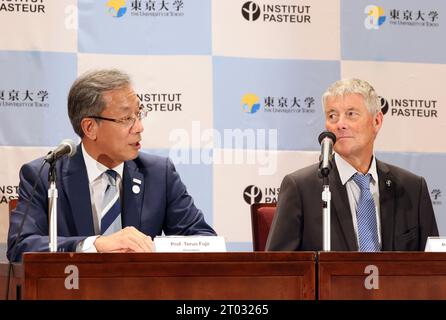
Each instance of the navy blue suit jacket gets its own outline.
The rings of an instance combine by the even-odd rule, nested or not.
[[[167,235],[215,235],[215,231],[205,222],[202,212],[195,206],[192,198],[188,193],[173,165],[168,158],[141,153],[135,160],[125,162],[123,171],[122,222],[123,227],[128,226],[133,226],[145,234],[153,238],[163,232]],[[16,209],[11,213],[8,240],[8,259],[15,261],[21,260],[22,253],[48,251],[49,235],[48,213],[48,173],[49,165],[45,165],[40,175],[37,174],[43,160],[42,158],[23,165],[20,171],[19,200]],[[83,158],[82,149],[79,144],[76,154],[72,157],[60,159],[56,165],[58,197],[57,203],[58,235],[58,251],[75,251],[77,244],[89,236],[95,236],[88,179],[86,168]],[[36,179],[38,180],[35,194],[28,210],[28,214],[13,258],[12,248],[18,234],[21,222]],[[132,188],[135,184],[140,187],[140,193],[133,193]],[[140,184],[136,183],[133,179],[140,180]]]

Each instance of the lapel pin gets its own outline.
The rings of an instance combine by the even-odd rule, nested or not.
[[[132,188],[133,193],[138,194],[140,193],[140,187],[137,185],[133,185]]]
[[[386,185],[386,186],[390,188],[392,183],[392,181],[388,179],[387,179],[385,183]]]
[[[142,181],[136,178],[133,178],[133,182],[139,185],[143,184],[142,183]]]

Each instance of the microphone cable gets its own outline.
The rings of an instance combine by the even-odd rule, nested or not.
[[[13,268],[13,264],[12,260],[14,260],[16,253],[19,240],[22,233],[25,221],[28,215],[30,205],[34,198],[36,192],[36,188],[39,181],[40,175],[42,171],[44,166],[48,162],[44,160],[41,165],[37,174],[37,178],[34,184],[32,189],[30,198],[26,200],[26,205],[21,223],[20,224],[19,230],[15,239],[11,250],[12,254],[11,255],[11,259],[9,260],[8,269],[6,289],[6,300],[9,300],[9,292],[11,279],[11,275]]]

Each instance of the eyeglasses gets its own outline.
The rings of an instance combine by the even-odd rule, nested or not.
[[[123,125],[127,127],[132,127],[135,123],[137,119],[141,120],[147,117],[148,111],[147,109],[140,109],[135,115],[135,116],[128,117],[117,119],[108,118],[100,116],[90,116],[86,118],[91,118],[115,122]]]

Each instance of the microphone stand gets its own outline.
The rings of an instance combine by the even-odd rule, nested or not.
[[[48,190],[49,208],[48,206],[49,226],[49,252],[57,252],[57,202],[58,192],[56,186],[56,167],[55,165],[56,161],[49,161],[50,166],[48,180],[50,185]]]
[[[322,207],[323,229],[323,251],[331,251],[331,210],[330,206],[331,200],[331,193],[329,189],[329,183],[328,174],[325,176],[323,176],[323,180],[322,203]]]
[[[334,133],[328,131],[324,131],[319,135],[318,140],[321,145],[320,167],[320,175],[323,180],[322,202],[323,242],[323,251],[331,251],[331,212],[330,208],[331,200],[331,193],[329,189],[329,173],[331,169],[331,164],[332,152],[333,146],[336,141],[336,137]]]

